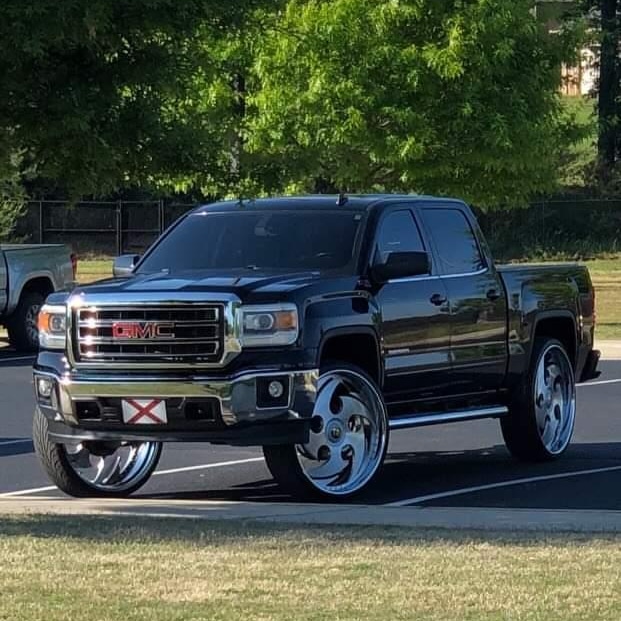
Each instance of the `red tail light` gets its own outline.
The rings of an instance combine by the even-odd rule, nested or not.
[[[77,279],[78,259],[78,258],[77,254],[73,253],[70,255],[71,265],[72,265],[73,277],[74,281],[78,280]]]

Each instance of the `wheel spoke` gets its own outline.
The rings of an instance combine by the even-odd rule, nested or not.
[[[326,444],[326,440],[325,436],[323,432],[319,433],[315,433],[311,432],[309,435],[309,442],[303,445],[302,449],[305,455],[312,459],[318,459],[319,449]]]
[[[363,466],[365,458],[367,457],[367,441],[363,430],[362,432],[350,433],[347,438],[347,442],[351,448],[351,455],[350,457],[352,473],[354,474],[360,471]]]
[[[99,457],[100,462],[98,464],[97,473],[92,482],[96,484],[100,483],[104,485],[108,484],[115,475],[118,477],[120,472],[120,466],[122,458],[120,455],[115,454],[107,457]]]
[[[72,464],[75,468],[86,469],[92,468],[94,466],[91,462],[91,454],[81,443],[76,445],[68,445],[74,449],[71,453],[69,450],[67,451],[70,456],[70,460]]]
[[[360,416],[364,414],[368,417],[368,413],[365,407],[358,398],[347,396],[340,397],[340,408],[337,415],[346,423],[352,416]]]
[[[338,478],[341,473],[347,468],[348,462],[342,458],[340,450],[332,450],[329,458],[321,465],[312,469],[310,473],[313,479],[331,482]]]
[[[331,402],[334,396],[334,394],[340,383],[339,378],[332,378],[320,385],[318,391],[314,408],[314,412],[318,415],[322,416],[324,419],[331,414]]]

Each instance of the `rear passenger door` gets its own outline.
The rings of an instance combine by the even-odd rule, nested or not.
[[[507,302],[503,284],[493,265],[482,250],[480,232],[469,211],[455,203],[447,203],[420,208],[425,227],[434,244],[439,271],[446,288],[450,305],[451,394],[455,395],[493,391],[501,387],[505,377],[507,360]]]
[[[428,275],[394,279],[382,285],[377,294],[382,313],[383,349],[385,364],[385,381],[384,390],[388,403],[392,405],[413,400],[429,398],[445,392],[450,381],[450,318],[446,292],[442,281],[432,268]],[[377,227],[373,258],[379,255],[384,259],[390,252],[423,251],[431,252],[424,240],[412,210],[408,204],[399,204],[391,207],[383,213]]]

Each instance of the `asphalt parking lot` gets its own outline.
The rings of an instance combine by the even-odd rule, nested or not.
[[[493,507],[497,508],[621,510],[621,364],[620,360],[601,362],[602,375],[596,382],[578,387],[578,419],[573,444],[560,462],[540,465],[523,465],[512,460],[503,445],[498,423],[492,420],[393,432],[388,459],[375,485],[356,501],[364,504],[415,505],[434,507]],[[141,498],[270,502],[289,500],[272,481],[258,449],[242,449],[191,444],[166,445],[157,474],[136,496]],[[49,482],[39,466],[29,438],[33,406],[30,366],[33,358],[20,356],[3,347],[0,351],[0,496],[63,496]]]

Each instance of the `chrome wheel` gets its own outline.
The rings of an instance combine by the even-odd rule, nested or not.
[[[576,395],[573,368],[564,350],[556,344],[549,344],[540,355],[536,372],[534,396],[536,423],[542,443],[547,451],[553,456],[562,453],[569,443],[573,432],[576,408]]]
[[[317,490],[330,495],[341,496],[351,494],[359,490],[369,481],[383,461],[388,435],[387,413],[381,397],[371,382],[361,375],[349,369],[330,371],[321,376],[318,383],[316,401],[314,407],[309,442],[296,447],[297,458],[304,476]]]
[[[132,442],[116,443],[94,442],[85,442],[74,444],[62,444],[68,464],[76,475],[93,490],[110,493],[121,493],[140,484],[144,479],[149,477],[159,458],[161,447],[160,443],[154,442]]]

